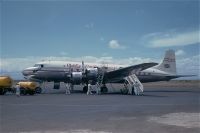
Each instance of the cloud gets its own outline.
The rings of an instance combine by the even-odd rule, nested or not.
[[[185,51],[181,50],[178,50],[174,53],[178,56],[181,56],[185,54]]]
[[[62,56],[65,56],[69,54],[66,52],[60,52],[61,57]]]
[[[110,45],[108,46],[112,49],[126,49],[126,47],[120,44],[119,43],[117,40],[111,40],[108,45]]]
[[[152,47],[156,47],[154,48],[161,47],[165,47],[178,46],[182,46],[195,44],[200,43],[200,31],[193,31],[189,32],[177,33],[173,31],[168,31],[170,32],[162,32],[152,33],[148,34],[143,37],[149,44]]]
[[[184,58],[177,60],[177,70],[178,74],[189,75],[197,75],[199,80],[200,78],[200,55],[195,55],[195,56]],[[189,77],[192,78],[196,78],[194,77]]]
[[[94,28],[94,24],[95,23],[91,22],[87,24],[86,23],[85,28],[91,29]]]
[[[106,53],[102,53],[102,56],[108,56],[110,54]]]

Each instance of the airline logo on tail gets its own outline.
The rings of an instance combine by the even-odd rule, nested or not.
[[[169,62],[175,62],[175,59],[171,58],[164,58],[164,61]]]
[[[166,68],[170,68],[170,65],[169,64],[165,64],[164,67]]]
[[[162,71],[166,72],[173,75],[176,75],[176,61],[175,57],[176,59],[175,55],[175,51],[173,50],[168,50],[165,52],[165,56],[164,58],[159,65],[155,66],[154,68],[155,68]]]
[[[171,63],[174,62],[175,64],[175,59],[173,58],[164,58],[163,62],[165,62],[168,64],[164,64],[165,69],[166,68],[170,68],[170,64],[167,63],[167,62]]]

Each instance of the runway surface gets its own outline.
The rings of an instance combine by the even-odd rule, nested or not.
[[[8,94],[5,96],[0,96],[1,104],[0,109],[1,117],[0,132],[3,133],[151,133],[159,132],[162,133],[196,133],[200,132],[200,88],[145,88],[144,96],[123,95],[115,93],[100,95],[92,95],[88,96],[85,94],[78,92],[68,95],[64,95],[64,89],[56,90],[47,89],[45,94],[40,94],[32,96],[21,96],[19,98],[12,94]]]

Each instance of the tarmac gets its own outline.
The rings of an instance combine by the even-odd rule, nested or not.
[[[32,96],[25,96],[17,97],[13,94],[8,94],[4,96],[0,96],[0,108],[1,114],[0,132],[3,133],[152,133],[196,133],[200,132],[200,88],[199,86],[191,88],[183,87],[185,86],[179,87],[161,88],[155,87],[145,88],[145,91],[142,96],[124,95],[114,92],[122,86],[115,84],[115,88],[108,86],[112,93],[99,95],[86,95],[80,91],[76,91],[70,95],[66,95],[63,87],[61,90],[52,90],[50,86],[46,87],[45,94],[39,94]],[[80,90],[81,86],[76,86],[75,89]]]

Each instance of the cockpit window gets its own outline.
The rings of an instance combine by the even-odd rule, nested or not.
[[[35,64],[34,67],[41,67],[41,68],[45,66],[42,64]]]
[[[41,65],[39,64],[35,64],[34,67],[39,67]]]

